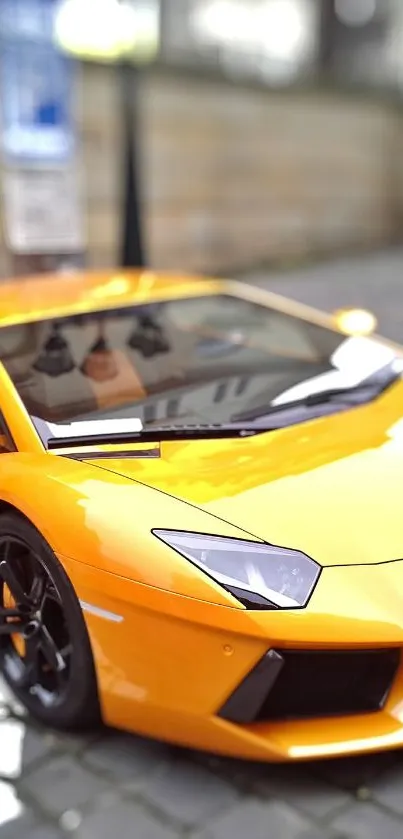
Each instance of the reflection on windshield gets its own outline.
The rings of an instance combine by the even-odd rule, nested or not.
[[[319,394],[334,389],[353,389],[368,377],[385,368],[396,360],[396,354],[392,349],[373,339],[361,337],[352,337],[345,340],[332,355],[330,361],[333,368],[328,371],[301,382],[278,395],[272,402],[273,406],[285,405],[290,402],[303,399],[314,394]]]
[[[50,333],[44,345],[40,350],[39,354],[32,366],[35,371],[54,378],[73,371],[75,366],[68,343],[61,332],[58,324],[54,323],[51,327]]]
[[[222,295],[167,301],[154,306],[137,306],[79,315],[0,329],[0,357],[30,414],[49,422],[68,422],[76,418],[108,419],[138,416],[145,425],[172,423],[227,423],[235,415],[264,403],[269,404],[282,393],[307,380],[333,370],[332,355],[344,340],[340,334],[239,298]]]
[[[107,337],[104,321],[100,320],[98,326],[98,333],[95,341],[86,354],[80,368],[82,374],[90,379],[94,382],[108,382],[116,377],[118,373],[117,365],[114,353]]]
[[[154,319],[149,315],[145,315],[135,319],[135,326],[133,331],[128,340],[128,346],[132,349],[139,352],[145,358],[152,358],[159,354],[169,353],[170,349],[170,345],[164,333],[163,327]]]

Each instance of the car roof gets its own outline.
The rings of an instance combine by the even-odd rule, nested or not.
[[[147,271],[110,269],[102,271],[80,271],[68,273],[49,274],[16,278],[0,283],[0,327],[93,311],[152,302],[163,299],[177,299],[183,297],[217,294],[225,288],[225,283],[218,280],[210,280],[190,275]]]

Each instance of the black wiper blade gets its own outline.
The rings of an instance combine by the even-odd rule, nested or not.
[[[318,405],[341,399],[343,402],[354,403],[359,399],[362,400],[362,397],[368,396],[368,399],[372,398],[380,393],[380,388],[373,385],[361,385],[349,387],[328,389],[321,392],[313,393],[303,399],[303,405],[310,406]]]
[[[300,399],[275,405],[261,406],[253,411],[247,412],[234,416],[234,422],[253,422],[259,420],[264,420],[279,413],[318,406],[336,404],[341,408],[359,404],[374,399],[379,396],[398,379],[402,376],[402,371],[396,367],[394,362],[388,364],[355,385],[328,389],[310,394]]]
[[[128,445],[136,443],[163,441],[172,441],[180,439],[246,437],[261,433],[266,429],[257,426],[234,422],[226,424],[186,425],[154,427],[137,432],[102,433],[91,435],[78,435],[67,437],[56,436],[48,438],[47,443],[48,450],[109,445]]]
[[[304,400],[304,404],[308,405],[315,405],[322,404],[336,400],[341,399],[349,404],[361,401],[366,397],[369,401],[382,393],[401,376],[402,370],[392,361],[355,385],[351,386],[327,389],[321,392],[310,394]]]

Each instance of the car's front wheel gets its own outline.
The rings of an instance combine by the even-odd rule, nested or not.
[[[36,719],[52,727],[66,729],[86,727],[99,721],[99,705],[93,657],[89,639],[81,608],[67,575],[50,547],[31,524],[15,513],[0,515],[0,670],[18,699]]]

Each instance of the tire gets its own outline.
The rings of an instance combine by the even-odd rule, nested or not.
[[[100,709],[93,656],[87,630],[80,605],[68,576],[48,544],[29,522],[17,514],[8,513],[0,516],[0,561],[5,550],[15,551],[16,560],[11,559],[3,565],[3,575],[6,566],[12,569],[12,573],[34,580],[36,567],[39,582],[49,592],[43,596],[41,611],[43,617],[41,627],[34,639],[23,641],[23,650],[17,647],[17,642],[10,637],[0,635],[0,671],[16,697],[35,719],[47,726],[62,730],[78,730],[100,724]],[[67,638],[61,674],[56,667],[54,673],[44,658],[39,633],[46,631],[51,617],[51,643],[57,636]],[[0,576],[0,606],[7,606],[5,598],[11,587],[7,587],[3,576]],[[35,661],[35,673],[41,673],[37,680],[30,684],[28,673],[34,669],[33,663],[27,668],[28,650],[31,659]],[[57,686],[54,691],[48,690],[53,678]],[[47,626],[45,620],[45,613],[48,618]],[[43,687],[42,680],[48,683]],[[35,643],[39,650],[34,650]]]

